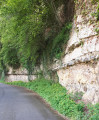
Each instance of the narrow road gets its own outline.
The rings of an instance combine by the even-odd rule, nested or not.
[[[45,106],[44,102],[41,101],[39,97],[32,92],[29,91],[23,88],[19,87],[15,87],[7,85],[0,83],[0,120],[65,120],[53,112],[46,104]]]

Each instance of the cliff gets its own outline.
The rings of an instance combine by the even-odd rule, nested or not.
[[[92,5],[91,1],[86,0],[82,2],[80,2],[76,5],[76,9],[75,18],[73,22],[73,27],[71,32],[70,39],[68,42],[68,44],[66,49],[64,58],[62,60],[62,66],[58,66],[56,69],[57,73],[59,77],[59,81],[61,85],[62,85],[71,92],[75,93],[73,92],[81,91],[84,93],[82,98],[83,100],[89,102],[87,101],[94,103],[92,104],[99,102],[99,34],[95,31],[98,27],[99,30],[99,24],[96,17],[91,15],[94,13],[96,13],[97,4]]]
[[[99,102],[99,36],[98,32],[99,28],[99,23],[95,14],[97,12],[97,8],[98,4],[97,2],[93,4],[91,0],[82,0],[84,1],[79,0],[75,2],[75,11],[73,22],[73,26],[71,31],[70,38],[66,46],[65,54],[63,58],[59,61],[54,61],[54,64],[50,65],[49,68],[52,72],[52,78],[56,72],[59,78],[59,83],[66,88],[69,92],[74,92],[72,93],[79,92],[83,92],[83,98],[82,96],[83,101],[88,102],[90,102],[94,104],[98,102]],[[14,75],[11,71],[11,69],[6,78],[9,81],[19,80],[28,81],[28,73],[22,72],[22,70],[16,70]],[[63,6],[62,4],[58,9],[59,11],[57,12],[59,17],[59,20],[64,22],[65,18],[64,19],[64,14],[60,14],[62,10]],[[72,0],[68,3],[69,8],[67,9],[70,14],[73,14],[73,7],[74,5],[71,5],[72,1]],[[43,72],[42,64],[40,67],[35,70],[36,72],[37,70],[40,74],[41,69]],[[34,79],[39,75],[35,74],[32,74],[31,78],[32,80]],[[47,77],[48,79],[48,75],[44,75]],[[71,9],[72,8],[72,11],[70,11]],[[69,15],[68,13],[67,17]]]

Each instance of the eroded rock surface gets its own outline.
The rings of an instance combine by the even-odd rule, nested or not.
[[[99,25],[95,17],[91,16],[93,15],[91,14],[96,12],[96,6],[98,5],[93,5],[89,2],[87,3],[85,3],[84,7],[86,7],[82,10],[85,10],[86,14],[81,12],[81,10],[76,9],[76,19],[74,19],[73,26],[70,39],[67,46],[65,53],[65,55],[62,61],[62,64],[56,67],[56,69],[52,69],[57,71],[59,77],[59,81],[69,92],[73,92],[73,93],[78,91],[78,92],[82,91],[84,93],[82,99],[85,101],[90,102],[94,104],[98,102],[99,102],[99,34],[94,30],[97,28],[99,28]],[[92,8],[92,10],[89,9]]]

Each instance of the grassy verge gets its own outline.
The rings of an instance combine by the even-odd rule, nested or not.
[[[88,106],[89,110],[87,113],[84,110],[85,106],[84,103],[80,103],[78,104],[72,99],[71,99],[69,94],[67,94],[67,90],[58,83],[54,83],[51,81],[46,80],[42,78],[42,79],[38,80],[40,79],[30,82],[27,83],[23,82],[11,82],[6,84],[15,85],[22,86],[27,88],[36,92],[48,102],[51,106],[52,107],[60,113],[66,116],[72,120],[99,120],[99,104],[97,104],[93,106],[92,105]]]

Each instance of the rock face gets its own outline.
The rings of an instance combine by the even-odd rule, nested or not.
[[[26,69],[20,68],[16,70],[15,70],[11,68],[9,68],[9,71],[6,76],[5,79],[7,82],[20,81],[29,82],[27,81],[36,79],[37,75],[36,74],[28,75],[28,71]]]
[[[96,11],[97,4],[93,6],[89,0],[87,4],[85,0],[83,3],[84,4],[84,8],[83,10],[83,5],[81,10],[76,8],[76,19],[74,19],[73,26],[69,42],[68,43],[65,53],[65,55],[62,61],[62,65],[57,67],[58,68],[53,70],[56,70],[59,77],[59,81],[61,85],[62,85],[67,88],[69,92],[74,92],[81,91],[84,93],[82,99],[85,101],[90,102],[94,104],[98,102],[99,102],[99,34],[96,32],[95,31],[96,28],[99,28],[99,24],[96,19],[96,18],[92,16],[92,13],[95,13]],[[82,11],[85,12],[87,13],[82,13]],[[84,10],[86,11],[83,11]]]
[[[65,87],[69,92],[80,92],[82,91],[84,93],[82,99],[85,101],[90,102],[94,104],[98,102],[99,102],[99,34],[94,30],[98,28],[99,30],[99,24],[95,16],[91,16],[94,14],[92,13],[96,13],[97,4],[93,5],[91,2],[91,0],[78,0],[77,4],[76,2],[75,5],[75,17],[73,21],[73,25],[70,37],[70,39],[68,42],[64,58],[60,61],[54,60],[55,64],[53,64],[50,66],[49,67],[53,72],[52,71],[53,75],[51,76],[54,76],[54,74],[56,71],[59,78],[59,83]],[[26,70],[20,69],[16,71],[12,71],[12,69],[11,68],[6,78],[7,81],[18,81],[20,80],[28,82],[28,74]],[[57,14],[61,21],[64,23],[65,19],[64,18],[64,14],[62,14],[62,16],[60,11],[63,11],[64,7],[64,5],[60,6]],[[33,75],[29,76],[32,79],[30,80],[34,80],[37,76],[36,74],[31,74]],[[40,72],[41,69],[43,71],[43,65],[40,70],[38,67],[37,70],[36,68],[34,73]],[[50,31],[50,29],[49,28],[46,32]],[[70,5],[73,0],[71,0]],[[48,79],[48,76],[44,76],[47,77]]]
[[[57,74],[58,73],[60,85],[61,83],[69,92],[73,92],[82,91],[84,93],[83,98],[84,100],[88,100],[90,102],[94,103],[99,102],[99,62],[94,64],[92,63],[93,64],[89,63],[85,64],[84,63],[71,66],[71,67],[59,70],[58,70]]]

